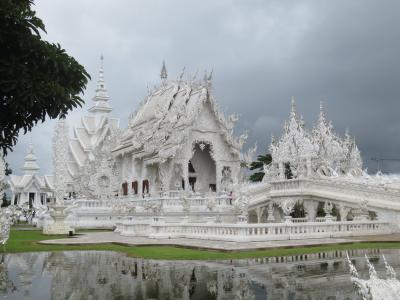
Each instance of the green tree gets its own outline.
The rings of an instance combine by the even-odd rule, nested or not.
[[[1,0],[0,6],[0,148],[5,155],[17,142],[18,133],[23,130],[24,134],[32,129],[39,121],[43,122],[46,118],[54,119],[64,117],[72,109],[83,104],[82,94],[90,77],[83,66],[65,52],[59,44],[55,44],[42,40],[41,33],[46,33],[44,25],[42,21],[31,8],[33,0]]]
[[[264,164],[267,165],[271,163],[272,159],[271,155],[268,153],[264,155],[258,155],[257,160],[251,163],[250,168],[251,171],[257,170],[252,174],[251,174],[249,179],[253,182],[257,182],[262,181],[262,180],[264,176]]]

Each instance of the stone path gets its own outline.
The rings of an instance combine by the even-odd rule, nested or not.
[[[125,237],[113,232],[94,232],[82,233],[72,238],[68,238],[42,241],[39,243],[46,244],[83,245],[92,244],[122,244],[130,246],[157,245],[182,246],[192,248],[217,250],[228,251],[240,251],[262,249],[266,249],[286,247],[301,247],[358,242],[396,241],[400,241],[400,235],[391,235],[369,236],[350,238],[317,239],[299,240],[272,241],[258,242],[241,242],[243,243],[224,241],[217,241],[190,239],[181,238],[175,239],[152,239],[144,237]]]

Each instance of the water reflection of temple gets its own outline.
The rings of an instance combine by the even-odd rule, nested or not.
[[[220,300],[247,299],[356,299],[350,279],[344,251],[339,251],[283,257],[263,258],[232,261],[174,261],[142,260],[111,252],[76,252],[16,254],[6,255],[0,273],[7,274],[9,280],[13,281],[18,290],[13,292],[8,288],[1,285],[0,298],[8,294],[12,298],[31,298],[38,293],[37,289],[41,289],[42,299],[216,299]],[[353,259],[361,277],[367,277],[368,272],[364,255],[365,251],[353,250],[348,253]],[[366,250],[378,272],[384,273],[384,266],[379,256],[380,250]],[[397,249],[384,253],[388,261],[395,269],[400,269],[400,261]]]

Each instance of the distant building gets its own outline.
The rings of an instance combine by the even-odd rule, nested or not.
[[[21,206],[28,202],[30,207],[38,207],[47,203],[53,195],[53,176],[49,175],[39,176],[37,173],[40,168],[37,163],[37,159],[34,153],[33,146],[31,143],[27,150],[27,154],[25,157],[25,161],[22,169],[24,173],[22,176],[14,175],[10,175],[9,185],[11,190],[11,195],[12,204]]]

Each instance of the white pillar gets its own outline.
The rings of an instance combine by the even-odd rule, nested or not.
[[[278,165],[279,169],[279,173],[280,179],[285,179],[285,170],[283,162],[279,162],[279,167]]]
[[[257,219],[257,223],[260,223],[262,215],[265,209],[264,207],[257,207],[255,211],[256,211]]]

